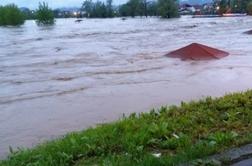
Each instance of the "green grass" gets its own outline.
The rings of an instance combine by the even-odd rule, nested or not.
[[[118,165],[122,166],[131,165],[149,166],[176,165],[179,163],[185,163],[233,147],[252,142],[252,127],[251,123],[252,117],[252,90],[247,92],[230,94],[220,98],[214,98],[209,97],[196,102],[184,103],[183,101],[180,106],[163,107],[157,110],[153,110],[149,113],[133,114],[128,117],[125,117],[115,122],[98,126],[81,132],[70,133],[62,138],[39,145],[32,149],[24,149],[17,152],[13,152],[8,158],[0,163],[1,166],[58,166],[73,165],[77,166],[90,165]],[[161,157],[155,157],[153,154],[161,153]]]

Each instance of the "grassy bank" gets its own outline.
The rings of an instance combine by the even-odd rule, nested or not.
[[[252,91],[246,91],[248,92],[231,94],[220,98],[213,99],[209,97],[196,102],[185,103],[181,103],[181,106],[163,107],[158,110],[154,110],[148,113],[143,113],[139,115],[133,114],[116,122],[102,125],[77,133],[71,133],[62,138],[38,146],[33,149],[23,150],[11,154],[7,160],[0,162],[0,166],[41,166],[74,165],[78,166],[87,165],[142,165],[146,166],[175,165],[182,162],[183,163],[221,151],[225,149],[247,143],[252,142],[252,127],[251,123],[252,117]]]

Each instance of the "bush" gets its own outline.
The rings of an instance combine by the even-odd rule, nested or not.
[[[49,8],[47,3],[43,2],[44,3],[39,3],[39,7],[37,11],[36,12],[36,21],[38,25],[51,25],[55,23],[54,16],[54,15],[53,11]]]
[[[177,17],[179,16],[177,2],[176,4],[175,0],[158,0],[158,11],[159,15],[163,18],[172,18]]]
[[[13,4],[11,4],[4,6],[0,6],[0,26],[11,25],[15,26],[18,25],[22,25],[25,21],[23,13],[19,10],[17,6]]]

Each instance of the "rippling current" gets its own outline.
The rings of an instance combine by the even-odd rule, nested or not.
[[[177,104],[182,100],[191,100],[210,95],[217,96],[227,93],[252,88],[252,36],[242,33],[252,28],[252,17],[228,18],[193,19],[188,17],[183,17],[178,19],[164,20],[156,18],[144,18],[128,19],[124,21],[119,18],[111,19],[85,19],[80,23],[75,23],[73,19],[59,19],[54,27],[37,27],[34,21],[27,21],[22,27],[0,27],[0,156],[6,156],[9,146],[18,147],[30,147],[46,140],[54,138],[74,130],[80,130],[96,124],[110,121],[120,118],[125,113],[148,111],[149,109],[163,105]],[[194,62],[168,58],[163,56],[168,52],[193,42],[197,42],[228,51],[231,55],[220,60]]]

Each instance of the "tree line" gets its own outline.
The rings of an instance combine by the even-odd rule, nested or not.
[[[117,6],[113,6],[113,0],[108,0],[104,2],[100,0],[85,0],[82,5],[81,8],[82,17],[95,18],[104,18],[121,17],[125,17],[132,16],[130,17],[141,16],[147,17],[150,16],[160,16],[164,18],[173,18],[179,16],[178,8],[179,4],[178,0],[129,0],[124,4]],[[9,25],[19,25],[23,24],[26,19],[35,19],[38,25],[49,25],[54,24],[54,19],[56,15],[56,12],[49,8],[47,3],[39,3],[38,9],[34,12],[29,10],[21,11],[15,4],[11,4],[3,6],[0,5],[0,26]],[[252,15],[252,0],[214,0],[213,6],[218,12],[220,14],[231,12],[238,13],[247,13]]]
[[[130,0],[126,3],[119,6],[113,6],[113,2],[112,0],[108,0],[105,3],[99,0],[94,2],[95,1],[89,0],[85,0],[83,3],[81,10],[85,12],[85,17],[94,18],[102,18],[121,17],[125,17],[129,16],[133,17],[138,16],[160,16],[164,18],[170,18],[177,17],[179,16],[178,11],[178,4],[177,0],[159,0],[155,1],[151,0]]]
[[[228,13],[228,12],[239,13],[249,13],[247,14],[252,15],[252,0],[214,0],[214,6],[219,8],[219,14]]]

